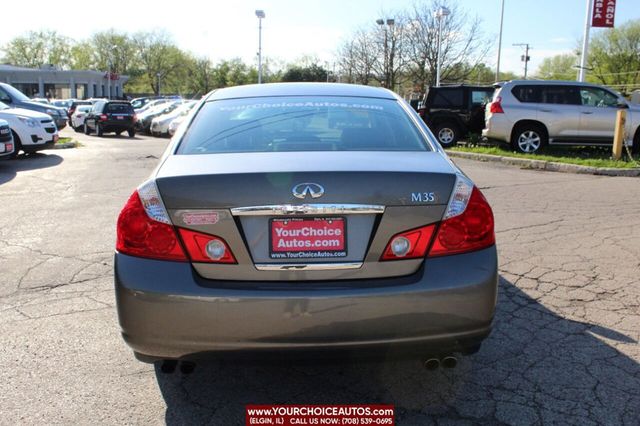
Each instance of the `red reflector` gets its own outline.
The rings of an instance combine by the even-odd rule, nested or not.
[[[175,230],[171,225],[155,221],[148,216],[136,191],[131,196],[118,217],[116,250],[121,253],[134,256],[156,259],[182,261],[188,260],[178,240]]]
[[[497,97],[496,100],[490,103],[490,107],[489,109],[490,113],[504,113],[504,112],[501,105],[501,97]]]
[[[482,193],[475,187],[474,188],[468,204],[464,212],[460,215],[446,220],[442,222],[438,230],[431,249],[429,252],[429,257],[442,256],[467,252],[483,249],[495,244],[494,224],[494,220],[491,208]]]
[[[235,258],[232,253],[227,244],[222,238],[215,236],[194,231],[181,228],[177,228],[179,232],[189,256],[193,262],[218,263],[237,263]]]
[[[390,240],[380,260],[398,260],[424,257],[431,241],[431,238],[435,230],[436,224],[432,224],[423,227],[407,231],[393,236]],[[410,243],[408,250],[405,255],[399,255],[394,252],[393,245],[394,241],[402,240],[400,238],[405,238]]]

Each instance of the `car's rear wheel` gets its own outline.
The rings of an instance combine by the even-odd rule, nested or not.
[[[99,124],[97,124],[96,127],[96,132],[99,137],[102,137],[103,135],[103,129],[101,125]]]
[[[83,127],[81,126],[76,126],[75,128],[74,126],[74,131],[79,133],[83,131]]]
[[[440,144],[445,148],[450,147],[455,145],[459,139],[461,130],[459,128],[456,124],[449,122],[445,122],[437,125],[434,132]]]
[[[545,130],[541,125],[533,124],[524,124],[517,127],[513,133],[511,141],[512,148],[517,151],[523,153],[535,153],[540,151],[547,143],[548,138]]]
[[[89,135],[90,134],[90,130],[86,122],[84,124],[84,133],[85,135]]]
[[[136,132],[135,129],[129,129],[128,132],[129,137],[131,138],[135,137]]]

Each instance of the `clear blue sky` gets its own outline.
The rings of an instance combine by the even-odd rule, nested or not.
[[[218,0],[167,2],[140,0],[129,1],[111,0],[106,3],[94,3],[89,9],[86,2],[53,5],[51,1],[29,0],[29,10],[40,10],[32,16],[26,11],[25,2],[13,1],[3,3],[3,18],[0,45],[26,31],[47,28],[55,29],[67,36],[79,39],[89,36],[94,32],[111,28],[133,32],[141,30],[165,29],[172,35],[181,48],[209,57],[215,61],[224,58],[239,57],[247,61],[254,61],[257,48],[257,19],[254,15],[254,9],[264,9],[267,17],[263,22],[264,55],[269,58],[291,61],[304,55],[315,55],[323,61],[330,61],[339,43],[358,27],[372,23],[385,10],[391,16],[393,10],[410,8],[416,0]],[[503,43],[502,69],[521,73],[520,48],[513,47],[512,43],[527,42],[532,45],[530,69],[535,70],[543,58],[574,49],[582,34],[587,0],[506,0]],[[478,15],[482,20],[482,30],[495,41],[489,64],[495,66],[495,51],[499,26],[500,0],[458,0],[459,6],[472,16]],[[640,19],[640,0],[617,0],[616,25],[632,19]],[[592,32],[603,31],[595,28]]]

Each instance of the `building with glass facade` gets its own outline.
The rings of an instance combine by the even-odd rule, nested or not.
[[[128,81],[128,76],[113,74],[109,80],[107,72],[84,70],[61,70],[51,66],[43,66],[37,69],[12,66],[0,64],[0,81],[10,84],[31,98],[66,99],[70,98],[83,99],[98,97],[108,97],[110,91],[112,98],[119,98],[123,96],[123,85]]]

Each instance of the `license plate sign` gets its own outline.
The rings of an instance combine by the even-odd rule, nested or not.
[[[342,217],[325,217],[321,218],[274,218],[270,220],[270,259],[313,259],[347,257],[346,232],[346,220]]]

